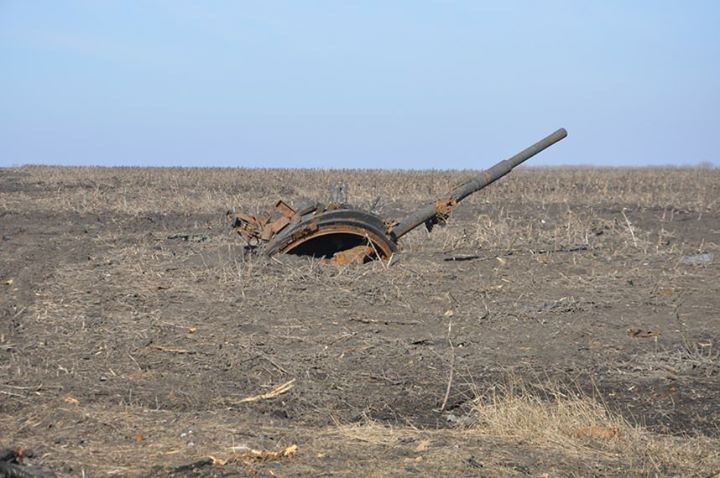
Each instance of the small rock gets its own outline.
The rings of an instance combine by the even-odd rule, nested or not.
[[[713,261],[714,257],[714,253],[704,253],[706,254],[701,254],[685,256],[681,259],[681,263],[687,265],[704,265],[709,264]]]

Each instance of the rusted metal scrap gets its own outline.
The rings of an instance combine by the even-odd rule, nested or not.
[[[333,201],[328,204],[316,203],[294,208],[282,200],[277,202],[273,210],[258,216],[243,214],[228,213],[232,227],[243,237],[249,246],[268,256],[287,253],[313,256],[339,264],[360,263],[375,259],[388,260],[398,249],[398,240],[407,233],[424,224],[430,232],[435,225],[443,225],[460,202],[468,196],[486,187],[507,174],[519,165],[567,136],[566,130],[561,128],[512,157],[496,164],[476,177],[453,190],[449,196],[435,201],[414,211],[397,221],[387,220],[372,213],[355,208],[343,202]]]

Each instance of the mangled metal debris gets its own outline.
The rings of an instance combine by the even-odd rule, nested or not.
[[[455,189],[448,197],[442,198],[411,213],[397,221],[384,219],[370,212],[357,209],[345,203],[345,190],[340,194],[333,194],[333,201],[328,204],[317,203],[295,208],[281,200],[276,203],[274,209],[262,215],[235,214],[229,213],[232,226],[246,241],[249,246],[268,256],[285,253],[317,257],[341,265],[364,262],[375,259],[388,260],[398,249],[398,239],[424,223],[430,231],[436,224],[443,225],[458,203],[470,195],[486,187],[507,174],[519,165],[567,136],[566,129],[560,129],[510,158],[498,163],[478,176]]]

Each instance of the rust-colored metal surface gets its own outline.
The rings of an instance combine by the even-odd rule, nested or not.
[[[423,224],[430,230],[436,225],[444,225],[451,213],[464,198],[484,188],[509,173],[515,167],[567,136],[565,129],[560,129],[510,158],[496,164],[473,179],[455,189],[449,196],[435,201],[414,211],[397,221],[384,219],[374,214],[354,208],[344,203],[332,202],[328,204],[316,203],[295,209],[280,199],[271,211],[258,216],[228,213],[232,226],[250,247],[266,255],[291,254],[314,256],[324,261],[340,265],[357,264],[376,259],[388,261],[397,250],[399,238]]]

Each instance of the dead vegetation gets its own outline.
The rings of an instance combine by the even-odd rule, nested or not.
[[[217,216],[229,208],[240,206],[253,213],[271,205],[279,198],[326,199],[335,184],[346,182],[350,201],[358,207],[392,211],[409,203],[433,201],[474,176],[477,171],[408,171],[176,168],[66,168],[39,166],[30,166],[12,170],[33,178],[22,183],[44,191],[43,197],[33,197],[29,191],[0,192],[0,205],[9,208],[30,200],[37,207],[77,213],[100,213],[109,212],[136,215],[156,213],[207,214]],[[462,204],[501,205],[507,210],[522,206],[533,206],[542,211],[555,206],[605,208],[631,205],[637,208],[664,211],[667,219],[678,213],[694,212],[700,219],[705,212],[716,210],[720,202],[717,192],[718,170],[657,168],[633,169],[556,169],[519,168],[508,178],[492,186],[492,190],[473,196]]]
[[[471,432],[529,443],[540,448],[547,448],[568,456],[579,456],[612,463],[619,469],[624,469],[633,474],[651,476],[712,476],[720,470],[720,440],[701,436],[673,436],[654,433],[620,415],[609,410],[603,402],[571,387],[554,384],[541,384],[529,385],[510,376],[504,385],[494,388],[484,396],[477,398],[473,412],[478,424],[470,428]]]
[[[415,231],[402,239],[403,250],[389,267],[379,262],[328,268],[315,259],[280,256],[270,260],[246,254],[223,220],[225,211],[235,206],[259,210],[282,198],[295,202],[305,197],[321,200],[339,179],[348,184],[350,202],[392,218],[440,195],[470,177],[473,172],[424,172],[47,168],[29,167],[0,172],[0,445],[34,448],[37,461],[66,476],[218,476],[249,473],[305,476],[332,473],[338,476],[428,474],[455,476],[711,476],[718,471],[718,424],[720,299],[718,260],[685,260],[720,253],[720,172],[713,170],[520,170],[463,203],[445,228]]]

